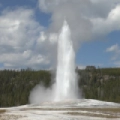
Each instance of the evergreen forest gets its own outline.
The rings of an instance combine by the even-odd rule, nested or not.
[[[53,78],[52,72],[47,70],[40,70],[36,71],[29,68],[27,69],[22,69],[18,71],[16,70],[1,70],[0,73],[0,107],[6,107],[17,106],[22,105],[29,104],[29,98],[30,92],[37,84],[41,84],[48,88],[54,83]],[[86,69],[84,70],[76,69],[76,73],[78,76],[78,85],[80,89],[80,96],[82,92],[82,97],[88,99],[96,99],[105,101],[116,102],[120,103],[120,68],[101,68],[96,69]]]

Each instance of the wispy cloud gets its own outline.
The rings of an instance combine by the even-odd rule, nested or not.
[[[111,59],[115,65],[120,65],[120,46],[118,44],[114,44],[116,45],[113,45],[106,49],[106,52],[108,52],[112,53],[112,55]]]
[[[83,65],[78,65],[78,67],[77,65],[78,69],[85,69],[87,67]]]
[[[0,7],[2,7],[2,4],[0,2]]]
[[[119,51],[119,47],[118,44],[114,44],[116,45],[113,45],[105,50],[107,51],[105,52],[118,52]]]

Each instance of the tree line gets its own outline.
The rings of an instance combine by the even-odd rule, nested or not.
[[[30,92],[37,84],[41,84],[45,86],[47,88],[51,86],[53,84],[51,71],[45,70],[40,70],[36,71],[31,69],[22,69],[18,71],[14,70],[1,70],[0,73],[0,107],[6,107],[15,106],[24,105],[29,103],[29,100],[28,100]],[[90,99],[96,99],[101,100],[115,102],[119,102],[120,104],[120,68],[103,68],[105,69],[81,70],[76,70],[76,72],[78,75],[78,85],[82,92],[82,94],[83,98]]]
[[[49,87],[51,83],[51,73],[48,71],[42,70],[36,71],[28,69],[26,70],[23,69],[19,71],[11,70],[1,70],[0,73],[0,107],[4,107],[15,106],[27,104],[29,103],[29,100],[28,100],[30,92],[36,85],[40,83],[44,85],[45,87]]]
[[[120,103],[120,68],[102,68],[102,69],[86,70],[78,70],[78,74],[80,75],[79,82],[79,86],[82,90],[82,94],[84,98],[89,99],[96,99],[106,101],[112,102],[116,102]]]

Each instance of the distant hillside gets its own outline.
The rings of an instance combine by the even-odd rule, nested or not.
[[[23,69],[19,71],[11,70],[1,70],[0,73],[0,107],[4,107],[22,105],[27,104],[29,103],[28,99],[30,92],[36,85],[40,83],[44,85],[46,88],[50,87],[53,82],[52,80],[52,76],[50,71],[41,70],[37,71],[29,69],[23,70]],[[110,68],[98,69],[91,67],[90,66],[90,70],[88,66],[88,69],[82,70],[77,69],[76,72],[77,73],[79,77],[78,82],[79,88],[81,89],[83,97],[85,98],[102,100],[115,102],[119,102],[120,104],[120,68]]]

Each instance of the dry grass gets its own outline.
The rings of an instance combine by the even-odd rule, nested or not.
[[[74,112],[75,111],[69,112],[65,113],[67,114],[74,115],[79,115],[90,116],[95,117],[110,118],[120,118],[120,108],[76,108],[78,109],[76,110],[80,112]],[[87,111],[87,113],[82,113],[85,111]]]
[[[106,114],[100,114],[90,113],[86,113],[72,112],[68,112],[63,114],[75,115],[79,115],[86,116],[95,117],[108,118],[120,118],[116,115]]]
[[[76,115],[88,116],[93,117],[109,118],[120,118],[120,108],[27,108],[23,109],[20,109],[25,111],[28,110],[32,110],[47,111],[63,111],[62,115],[63,114]]]
[[[17,120],[17,119],[25,117],[26,116],[16,115],[8,115],[4,114],[6,115],[1,115],[0,118],[0,120]]]
[[[96,112],[109,113],[119,113],[120,115],[120,108],[77,108],[76,110],[79,111],[88,111],[95,112],[98,111]],[[75,109],[70,109],[74,111]]]
[[[0,120],[4,120],[2,118],[2,115],[7,111],[4,109],[0,109]]]
[[[120,113],[120,108],[23,108],[25,109],[21,109],[21,111],[31,110],[35,110],[46,111],[91,111],[95,112],[93,111],[107,112]]]
[[[77,116],[75,115],[86,116],[94,117],[109,118],[120,118],[120,108],[24,108],[20,110],[22,111],[26,111],[33,110],[37,111],[35,110],[40,111],[61,111],[60,115],[61,114],[71,115],[75,116],[73,115]],[[18,116],[14,115],[9,115],[3,114],[7,111],[4,109],[0,109],[0,120],[15,120],[22,117],[26,117],[25,116],[21,116],[17,115]]]
[[[6,112],[6,110],[4,109],[0,109],[0,114],[2,114]]]

